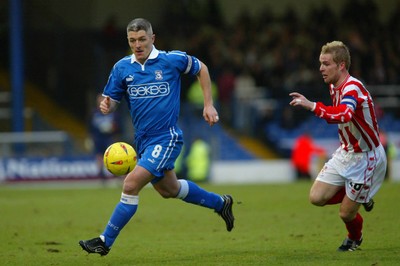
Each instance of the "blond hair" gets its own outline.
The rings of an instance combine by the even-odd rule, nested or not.
[[[332,54],[333,60],[334,62],[338,64],[342,62],[344,62],[347,70],[349,70],[351,63],[351,58],[350,53],[348,48],[343,42],[339,41],[334,41],[326,43],[323,47],[322,45],[321,54]]]

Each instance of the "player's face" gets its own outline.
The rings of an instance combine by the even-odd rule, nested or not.
[[[137,32],[131,31],[128,32],[128,42],[130,47],[136,58],[136,60],[143,64],[147,59],[152,49],[152,48],[154,41],[154,34],[149,35],[143,30],[141,30]]]
[[[326,84],[333,84],[334,86],[338,85],[336,83],[338,82],[341,74],[341,66],[335,62],[333,60],[333,55],[331,54],[321,54],[319,59],[320,63],[320,70],[323,79]]]

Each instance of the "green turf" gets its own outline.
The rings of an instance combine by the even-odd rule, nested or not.
[[[345,227],[338,217],[338,206],[316,207],[308,203],[309,182],[302,182],[292,184],[278,185],[246,185],[224,186],[203,185],[209,190],[219,193],[231,193],[236,201],[234,208],[236,223],[232,232],[226,232],[224,222],[211,210],[187,204],[175,199],[164,200],[151,188],[144,189],[141,195],[138,212],[122,232],[108,255],[104,257],[94,254],[87,255],[78,245],[79,240],[95,237],[101,233],[115,205],[119,200],[120,188],[87,188],[77,189],[5,187],[0,187],[0,265],[7,265],[202,265],[384,265],[400,265],[400,212],[398,208],[400,184],[386,182],[375,198],[375,209],[370,213],[361,212],[364,217],[364,241],[360,251],[340,253],[335,250],[346,235]]]

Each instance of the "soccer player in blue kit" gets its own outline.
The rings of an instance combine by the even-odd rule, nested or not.
[[[180,106],[181,74],[196,75],[200,82],[204,98],[203,118],[211,126],[218,122],[219,118],[213,103],[211,92],[211,81],[207,66],[195,57],[180,51],[172,51],[168,52],[157,50],[154,45],[155,36],[150,22],[142,18],[138,18],[131,21],[127,27],[127,34],[128,42],[133,54],[123,58],[114,65],[103,93],[104,98],[100,104],[100,110],[104,115],[115,111],[119,103],[124,97],[127,102],[135,131],[135,141],[138,158],[137,166],[125,177],[120,201],[116,206],[102,234],[98,237],[88,240],[79,241],[80,246],[89,253],[97,253],[103,256],[107,254],[120,232],[136,212],[139,201],[139,193],[144,186],[151,182],[155,190],[164,198],[177,198],[189,203],[213,209],[225,221],[227,231],[231,231],[234,226],[234,217],[232,212],[233,198],[229,195],[220,195],[206,191],[191,181],[178,179],[174,171],[174,163],[182,149],[183,141],[182,131],[177,125]]]

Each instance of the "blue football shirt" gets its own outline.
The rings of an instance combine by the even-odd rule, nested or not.
[[[159,131],[164,131],[177,124],[180,108],[181,74],[185,74],[196,75],[200,70],[201,66],[200,62],[196,57],[188,55],[184,52],[180,51],[169,51],[169,52],[157,50],[154,46],[147,60],[143,65],[136,61],[134,54],[123,58],[116,63],[112,70],[107,83],[104,89],[103,96],[108,96],[113,100],[120,102],[124,96],[127,101],[133,124],[137,134],[144,133],[155,133]]]

